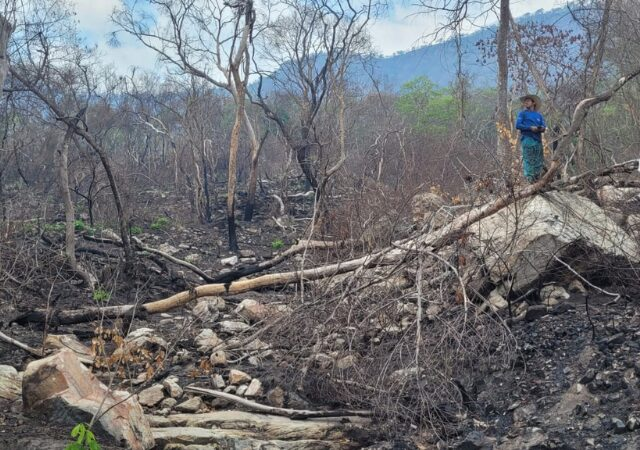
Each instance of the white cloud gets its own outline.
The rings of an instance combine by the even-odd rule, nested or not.
[[[414,5],[406,6],[396,4],[387,16],[378,20],[370,26],[370,32],[375,50],[384,55],[390,55],[398,51],[404,51],[429,42],[434,31],[443,22],[444,18],[433,13],[424,13],[424,9]],[[546,10],[565,5],[567,0],[511,0],[511,13],[516,17],[542,9]],[[490,14],[476,21],[476,25],[485,26],[495,24],[497,20],[495,14]],[[463,29],[464,34],[475,31],[472,27],[468,26]]]

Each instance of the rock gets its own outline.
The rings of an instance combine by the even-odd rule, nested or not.
[[[30,363],[24,373],[22,394],[25,414],[45,418],[47,422],[62,425],[70,428],[80,422],[89,422],[94,414],[100,411],[101,415],[95,429],[97,434],[105,433],[110,435],[118,442],[124,441],[131,450],[146,450],[154,447],[154,440],[146,418],[141,407],[128,392],[112,391],[98,380],[79,360],[71,350],[63,350],[53,355]]]
[[[228,376],[229,383],[232,385],[237,385],[250,382],[252,378],[246,373],[242,371],[234,369],[231,369]]]
[[[168,394],[173,398],[180,398],[183,394],[183,390],[178,383],[177,377],[168,377],[162,383]]]
[[[244,393],[245,398],[246,397],[254,397],[258,396],[262,394],[262,384],[259,379],[255,378],[254,378],[249,385]]]
[[[497,283],[517,273],[512,288],[516,292],[523,292],[551,270],[562,269],[553,259],[554,255],[562,258],[565,254],[586,249],[598,251],[605,257],[617,257],[628,258],[632,261],[638,261],[640,254],[639,244],[605,214],[604,210],[588,199],[572,193],[558,191],[546,193],[522,200],[468,227],[470,235],[469,243],[478,257],[482,258],[493,282]],[[579,260],[573,253],[573,261]],[[580,272],[582,267],[573,267]]]
[[[554,284],[550,284],[545,286],[541,289],[539,294],[542,303],[547,306],[553,306],[558,304],[562,300],[567,300],[570,296],[565,289],[561,287]]]
[[[212,367],[227,366],[227,361],[226,354],[223,350],[219,350],[213,353],[212,353],[209,360],[212,366]]]
[[[220,261],[222,265],[229,266],[233,266],[237,264],[238,262],[238,256],[235,255],[230,257],[221,259]]]
[[[640,201],[640,188],[628,187],[616,187],[609,185],[607,185],[597,190],[596,194],[601,206],[610,207],[623,206],[622,204]]]
[[[235,333],[245,331],[251,326],[243,322],[235,321],[222,321],[219,323],[220,331],[226,333]]]
[[[493,291],[489,295],[488,302],[492,310],[496,311],[504,309],[508,307],[508,303],[506,299],[501,295]]]
[[[167,342],[162,338],[156,335],[154,330],[150,328],[139,328],[129,333],[125,339],[125,345],[116,349],[113,354],[114,357],[126,356],[139,349],[144,349],[154,354],[157,350],[162,349],[166,350],[168,346]]]
[[[245,393],[249,385],[243,384],[239,386],[238,386],[236,391],[236,395],[239,396],[243,396]]]
[[[338,369],[345,370],[350,368],[354,366],[355,365],[357,360],[355,355],[349,355],[340,359],[336,362],[336,366]]]
[[[201,255],[197,253],[192,253],[194,254],[189,254],[184,257],[183,260],[189,263],[194,264],[199,262],[201,258]]]
[[[0,365],[0,400],[5,400],[14,401],[21,397],[22,387],[22,378],[18,372],[14,367],[6,365]]]
[[[209,352],[222,343],[222,341],[213,330],[209,329],[203,329],[195,338],[194,340],[199,352],[203,353],[207,353]]]
[[[280,408],[284,406],[284,401],[285,399],[284,394],[284,390],[279,386],[272,389],[268,392],[266,396],[268,401],[271,406],[279,407]]]
[[[256,256],[255,252],[253,250],[249,249],[244,249],[239,251],[239,254],[241,258],[251,258]]]
[[[626,423],[626,427],[629,431],[633,431],[639,428],[640,428],[640,421],[639,419],[633,416],[629,416]]]
[[[544,431],[539,428],[534,427],[530,427],[523,430],[525,431],[520,435],[503,443],[496,448],[499,450],[535,450],[549,448],[547,445],[548,438]]]
[[[212,382],[215,388],[218,389],[223,389],[226,385],[226,384],[222,375],[218,374],[214,374],[212,377]]]
[[[430,192],[416,194],[411,200],[411,208],[413,224],[420,228],[430,221],[432,227],[435,228],[439,227],[450,221],[451,216],[448,212],[444,210],[445,200],[438,194]]]
[[[156,405],[161,402],[164,398],[164,386],[160,384],[157,384],[141,391],[138,395],[138,401],[141,405],[145,406],[152,407]]]
[[[173,408],[178,402],[175,398],[168,397],[170,398],[166,398],[160,402],[160,407],[164,409],[169,409]]]
[[[614,417],[610,418],[611,428],[616,434],[621,434],[627,432],[627,428],[624,422],[618,418]]]
[[[225,300],[221,297],[217,296],[204,296],[204,297],[199,298],[198,303],[203,302],[209,304],[209,306],[214,308],[218,310],[218,311],[222,311],[226,309],[226,304]]]
[[[237,307],[234,312],[242,317],[252,323],[258,322],[266,318],[269,314],[269,308],[265,305],[255,300],[251,299],[243,299]]]
[[[196,317],[201,321],[205,323],[211,322],[215,322],[219,317],[220,313],[216,305],[218,303],[212,301],[200,299],[197,303],[192,310],[192,314]]]
[[[190,413],[194,413],[200,410],[203,406],[203,402],[201,397],[195,396],[188,400],[175,406],[175,409],[182,412]]]
[[[166,253],[170,255],[174,255],[181,251],[177,248],[167,243],[162,243],[158,248],[159,251]]]
[[[583,284],[582,284],[580,280],[576,279],[575,279],[573,280],[572,280],[568,287],[569,292],[574,293],[578,293],[583,294],[587,293],[587,291]]]
[[[66,335],[47,335],[45,342],[45,347],[48,349],[54,349],[58,350],[67,349],[73,351],[80,360],[84,362],[93,362],[95,358],[94,352],[88,347],[81,343],[75,335],[64,334]]]
[[[472,431],[466,435],[464,441],[457,446],[456,449],[461,450],[490,450],[494,447],[495,440],[494,438],[490,438],[486,436],[482,432],[478,431]]]

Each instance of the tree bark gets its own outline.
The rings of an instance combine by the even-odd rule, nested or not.
[[[68,163],[69,141],[71,140],[72,130],[69,126],[66,132],[61,146],[57,152],[58,157],[57,159],[60,192],[63,199],[65,211],[65,252],[68,263],[74,271],[77,271],[77,263],[75,253],[75,214],[74,205],[72,201],[69,187],[68,170]]]
[[[497,154],[498,162],[503,164],[508,176],[510,177],[512,158],[512,151],[509,139],[510,129],[510,121],[508,113],[508,60],[507,56],[510,12],[509,4],[509,0],[500,0],[500,19],[497,37],[497,52],[498,74],[497,85],[498,93],[496,113],[497,133]]]

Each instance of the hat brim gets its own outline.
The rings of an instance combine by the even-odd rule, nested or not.
[[[540,98],[536,95],[530,94],[528,94],[521,97],[520,96],[520,101],[523,102],[527,99],[529,99],[533,100],[535,106],[534,107],[535,110],[539,110],[542,106],[542,102]]]

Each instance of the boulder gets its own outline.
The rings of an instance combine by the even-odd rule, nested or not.
[[[556,305],[560,303],[560,301],[568,299],[570,296],[568,292],[562,287],[558,286],[554,284],[550,284],[543,287],[540,291],[540,299],[543,304],[547,306],[552,306]]]
[[[596,194],[599,202],[603,207],[616,206],[622,206],[622,205],[636,202],[640,205],[640,188],[634,187],[618,187],[607,185],[597,190]]]
[[[482,258],[493,282],[497,285],[504,279],[514,278],[512,288],[515,292],[526,290],[543,275],[558,267],[558,263],[553,260],[554,255],[560,257],[585,246],[590,250],[597,251],[608,257],[618,257],[637,262],[640,256],[639,246],[626,232],[607,216],[605,211],[589,199],[568,192],[548,192],[516,203],[470,226],[468,230],[470,234],[469,243],[478,257]],[[574,267],[577,271],[582,268]]]
[[[190,413],[194,413],[200,410],[203,406],[203,402],[201,397],[196,396],[192,398],[187,400],[186,401],[175,406],[175,409],[182,412]]]
[[[6,400],[13,401],[20,398],[22,389],[21,387],[22,383],[21,377],[17,370],[14,367],[6,365],[0,365],[0,400]]]
[[[154,447],[154,439],[141,407],[129,393],[120,391],[112,391],[102,383],[84,366],[71,350],[63,350],[51,356],[30,363],[24,373],[22,394],[25,415],[44,418],[49,422],[71,427],[81,422],[89,422],[94,414],[100,414],[95,430],[97,434],[106,433],[133,450],[146,450]]]

